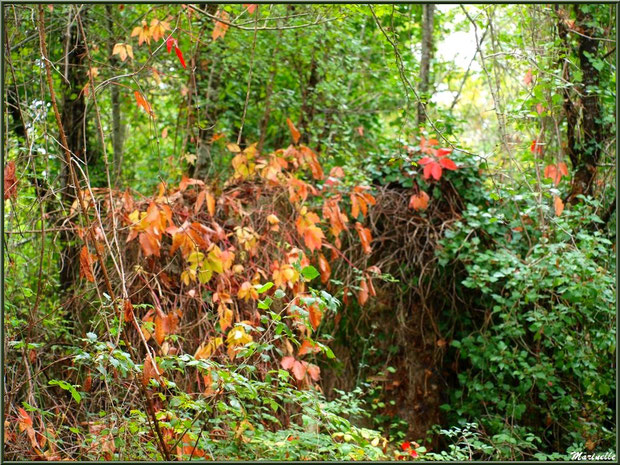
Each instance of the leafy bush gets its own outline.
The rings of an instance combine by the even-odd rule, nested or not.
[[[458,388],[451,394],[450,405],[443,406],[452,419],[478,419],[487,442],[496,450],[494,456],[501,459],[554,458],[553,452],[613,447],[615,440],[614,394],[615,390],[615,272],[612,243],[596,226],[601,220],[595,215],[596,202],[588,200],[567,210],[559,217],[553,215],[550,201],[538,217],[535,196],[522,195],[513,199],[517,205],[511,207],[509,202],[493,202],[487,207],[468,206],[461,221],[442,239],[441,264],[462,269],[461,285],[470,291],[471,309],[455,315],[458,326],[452,345],[462,360],[458,372]]]

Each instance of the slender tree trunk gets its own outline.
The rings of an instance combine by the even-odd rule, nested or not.
[[[88,81],[87,72],[84,63],[86,52],[82,38],[78,30],[77,21],[71,15],[64,39],[64,48],[67,53],[62,68],[66,71],[65,82],[62,92],[62,112],[61,121],[66,134],[68,148],[74,157],[87,163],[86,152],[86,143],[85,96],[83,90]],[[61,288],[68,289],[77,277],[78,251],[77,247],[71,244],[74,238],[72,233],[66,231],[63,235],[64,246],[61,255],[60,278]],[[63,164],[61,170],[61,184],[62,200],[68,210],[77,198],[76,187],[72,185],[69,174],[69,167]],[[80,14],[85,15],[86,8],[82,8]],[[76,11],[74,6],[71,11]]]
[[[417,123],[418,127],[424,126],[426,119],[426,114],[425,109],[428,98],[430,75],[430,62],[432,58],[433,48],[434,4],[424,4],[422,16],[422,44],[420,67],[420,74],[419,93],[421,100],[418,104],[417,113]]]
[[[282,31],[280,30],[278,34],[278,39],[273,53],[274,59],[272,64],[272,68],[266,90],[264,114],[260,124],[260,134],[258,148],[259,153],[262,152],[263,147],[267,132],[267,127],[269,122],[272,109],[271,104],[271,98],[273,91],[274,80],[278,69],[278,56],[280,44],[282,37]]]
[[[116,186],[120,179],[122,171],[123,150],[126,130],[126,126],[122,121],[120,105],[120,98],[119,87],[116,85],[112,85],[111,90],[112,122],[112,141],[114,161],[114,182]],[[117,10],[110,5],[106,5],[106,12],[108,19],[108,25],[110,36],[108,45],[111,65],[114,66],[118,64],[118,58],[112,54],[113,48],[116,42],[114,32],[114,25],[116,21],[116,17],[115,13]]]
[[[189,113],[199,112],[203,115],[199,118],[201,125],[196,136],[196,160],[191,177],[200,178],[206,177],[210,166],[213,131],[213,126],[217,120],[218,112],[216,108],[217,97],[222,70],[215,68],[214,57],[211,51],[213,47],[200,47],[197,51],[195,58],[196,66],[196,72],[187,98],[191,99],[192,91],[195,91],[197,96],[204,96],[204,107],[197,106],[193,109],[189,99],[188,109]],[[210,15],[215,15],[218,9],[218,4],[209,4],[204,7]],[[206,20],[212,22],[205,26],[203,36],[209,37],[213,27],[212,20]],[[190,125],[195,119],[195,113],[190,119]]]

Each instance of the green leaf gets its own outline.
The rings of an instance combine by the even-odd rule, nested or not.
[[[303,267],[302,274],[306,280],[310,281],[314,279],[320,275],[320,273],[312,266],[308,266],[304,268]]]
[[[274,283],[272,282],[268,282],[263,285],[259,287],[256,288],[258,293],[263,293],[267,291],[273,287]]]
[[[70,392],[74,400],[79,404],[81,400],[81,396],[74,386],[64,381],[60,380],[51,380],[47,383],[50,385],[56,385],[65,390],[71,391]]]

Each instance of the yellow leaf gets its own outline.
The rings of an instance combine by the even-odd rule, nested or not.
[[[250,282],[246,281],[241,286],[237,294],[238,298],[243,299],[247,301],[250,299],[257,300],[258,298],[258,293],[256,289],[252,285]]]
[[[201,269],[198,273],[198,279],[200,283],[204,284],[208,282],[209,282],[212,277],[212,270],[208,269]]]
[[[118,43],[114,46],[112,54],[115,55],[119,55],[119,58],[124,62],[127,58],[128,56],[133,59],[134,58],[132,46],[127,44],[122,43]]]
[[[229,143],[228,145],[227,143],[227,148],[230,152],[234,153],[238,153],[241,152],[240,146],[235,143]]]
[[[227,338],[227,346],[234,347],[244,345],[253,341],[252,336],[246,333],[243,326],[237,326],[228,333]]]
[[[220,304],[218,307],[219,320],[220,328],[224,333],[232,324],[233,315],[233,311],[224,305]]]
[[[215,338],[211,339],[206,343],[201,344],[195,353],[194,358],[199,359],[205,359],[210,357],[214,353],[217,348],[223,344],[223,340],[220,336]]]

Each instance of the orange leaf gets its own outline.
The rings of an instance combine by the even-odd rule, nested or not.
[[[296,360],[293,366],[292,370],[294,375],[296,379],[300,381],[304,379],[306,373],[307,367],[307,363],[305,362],[301,362]]]
[[[206,193],[207,210],[212,217],[215,215],[215,198],[208,190]]]
[[[224,23],[225,22],[217,21],[216,22],[213,29],[212,38],[214,41],[221,37],[222,39],[225,35],[229,25]],[[228,22],[230,17],[226,11],[222,10],[217,10],[216,17],[224,21]]]
[[[258,5],[256,4],[242,4],[247,10],[248,13],[251,14],[257,9]]]
[[[290,118],[287,118],[287,124],[290,130],[294,142],[296,145],[299,141],[301,135],[297,128],[294,125]]]
[[[152,35],[151,30],[147,24],[147,23],[144,19],[141,26],[137,26],[132,30],[131,37],[139,36],[139,45],[145,42],[150,45],[151,35]],[[159,39],[154,39],[157,40]]]
[[[361,283],[360,284],[360,290],[358,294],[358,303],[362,306],[367,302],[369,295],[369,291],[367,283],[365,279],[362,279]]]
[[[321,351],[320,347],[316,344],[312,342],[308,339],[305,339],[302,344],[299,350],[298,355],[300,357],[308,353],[316,353]]]
[[[370,229],[362,227],[361,223],[357,222],[355,226],[362,245],[363,249],[366,254],[370,254],[372,250],[370,244],[372,240],[372,237]]]
[[[357,219],[359,215],[360,208],[358,198],[353,194],[351,194],[351,215],[353,219]]]
[[[139,234],[139,242],[144,253],[146,257],[151,255],[160,256],[160,244],[157,238],[149,233],[145,232]]]
[[[154,322],[155,326],[155,332],[154,337],[158,344],[162,344],[166,336],[170,333],[170,329],[169,320],[167,315],[162,315],[158,314],[155,318]]]
[[[319,268],[319,270],[321,274],[321,282],[324,284],[328,282],[331,272],[331,268],[329,263],[323,254],[319,254],[318,262]]]
[[[15,199],[17,195],[17,180],[15,174],[15,161],[10,161],[5,165],[4,172],[4,198],[5,200],[10,198]]]
[[[316,331],[320,324],[323,316],[323,312],[315,305],[311,305],[308,310],[309,312],[309,319],[312,326],[315,331]]]
[[[375,295],[376,297],[376,292],[374,286],[370,277],[368,277],[367,282],[369,290],[369,295],[374,297]]]
[[[134,315],[133,307],[131,301],[127,299],[126,299],[123,306],[124,312],[124,320],[125,322],[129,322],[133,321]]]
[[[568,170],[567,165],[563,162],[561,162],[557,164],[558,169],[562,175],[567,176],[568,176]]]
[[[566,164],[561,162],[556,165],[548,165],[545,167],[544,174],[545,178],[552,179],[556,187],[560,183],[562,176],[568,176],[568,170]]]
[[[194,206],[194,212],[197,214],[204,203],[206,194],[206,191],[202,190],[198,195]]]
[[[284,357],[281,361],[281,365],[284,369],[288,370],[292,368],[295,362],[295,358],[291,356],[286,356],[288,357]]]
[[[221,303],[218,307],[219,321],[220,327],[223,333],[232,325],[233,315],[233,311]]]
[[[303,234],[304,240],[306,245],[311,251],[318,250],[322,247],[322,240],[324,237],[322,230],[318,227],[313,225],[306,228]]]
[[[341,232],[348,229],[346,225],[348,221],[347,217],[340,209],[338,202],[339,198],[337,197],[327,199],[323,205],[323,217],[330,220],[332,234],[337,238]]]
[[[143,95],[139,92],[135,90],[134,95],[138,106],[143,108],[151,117],[155,116],[153,111],[150,105]]]
[[[338,166],[331,168],[329,175],[336,178],[341,178],[345,175],[342,167]]]
[[[554,207],[556,216],[560,216],[564,209],[564,204],[562,200],[557,196],[554,196]]]
[[[427,193],[421,190],[420,193],[411,196],[409,204],[409,208],[412,208],[417,211],[420,210],[424,210],[428,207],[429,197]]]
[[[320,369],[317,365],[311,364],[310,364],[307,369],[308,374],[309,374],[312,379],[312,380],[317,381],[320,379]]]
[[[155,379],[159,380],[161,378],[157,373],[162,374],[161,368],[155,363],[150,354],[146,358],[144,362],[143,371],[142,384],[146,387],[151,379]]]
[[[92,271],[92,262],[93,264],[92,254],[89,253],[87,247],[83,246],[80,253],[80,276],[86,278],[90,282],[96,282]]]
[[[23,408],[19,407],[18,410],[19,415],[19,419],[18,419],[20,431],[24,431],[26,428],[33,427],[33,422],[31,417],[30,416]]]

